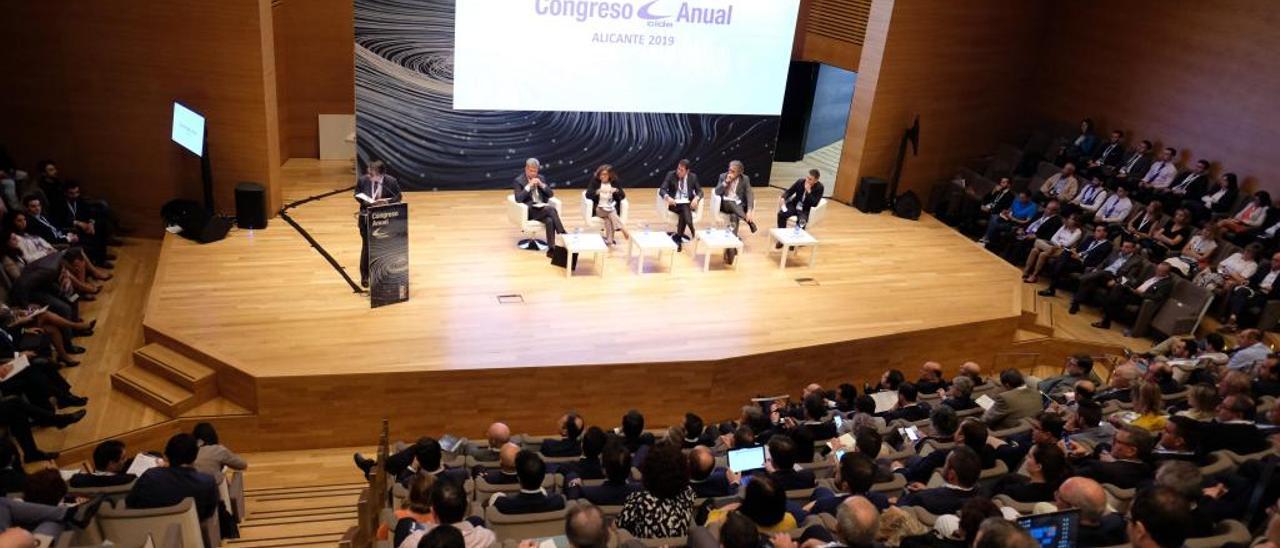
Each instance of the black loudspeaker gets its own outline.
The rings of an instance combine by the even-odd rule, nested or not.
[[[804,61],[791,61],[783,101],[774,160],[792,162],[803,160],[808,125],[811,117],[820,67],[820,63]]]
[[[242,182],[237,184],[235,190],[236,224],[243,229],[263,229],[267,227],[266,199],[266,189],[261,184],[250,182]]]
[[[872,177],[863,177],[860,181],[855,197],[855,207],[865,213],[879,213],[885,209],[886,194],[889,184],[884,179]]]
[[[922,211],[921,202],[917,195],[912,191],[908,191],[897,197],[894,203],[894,215],[898,217],[913,220],[918,220]]]
[[[200,243],[210,243],[225,238],[231,227],[231,219],[224,217],[211,215],[197,203],[191,200],[176,199],[170,201],[163,206],[161,213],[167,225],[177,225],[182,229],[179,234],[184,237]]]

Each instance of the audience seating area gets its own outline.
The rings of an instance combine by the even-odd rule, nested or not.
[[[1273,284],[1280,260],[1274,260],[1280,228],[1280,206],[1266,191],[1248,192],[1239,186],[1246,176],[1230,172],[1228,158],[1220,166],[1208,159],[1184,160],[1176,147],[1157,148],[1151,141],[1130,141],[1117,129],[1108,140],[1095,135],[1091,120],[1086,120],[1077,128],[1042,128],[1021,143],[1000,145],[993,155],[959,167],[955,178],[937,183],[928,201],[928,210],[1015,265],[1024,268],[1024,281],[1045,285],[1042,295],[1051,296],[1059,290],[1075,290],[1070,309],[1097,304],[1104,317],[1096,327],[1109,327],[1113,320],[1128,322],[1130,336],[1167,336],[1194,334],[1205,316],[1215,317],[1228,333],[1249,326],[1269,331],[1280,322],[1280,284]],[[1112,263],[1129,241],[1141,259],[1136,263]],[[1162,282],[1143,286],[1147,280],[1171,277],[1171,287]],[[1106,233],[1100,239],[1094,228],[1102,226]],[[1156,271],[1160,263],[1168,264],[1168,270]]]
[[[384,442],[377,458],[354,457],[371,484],[360,505],[361,525],[349,532],[346,543],[407,547],[432,545],[428,535],[461,532],[468,546],[525,546],[545,539],[577,545],[664,546],[743,546],[742,526],[757,540],[779,546],[834,542],[849,546],[972,546],[980,531],[995,532],[1020,517],[1074,509],[1080,516],[1079,546],[1157,545],[1245,546],[1268,533],[1269,508],[1280,498],[1280,480],[1266,471],[1279,463],[1280,419],[1280,360],[1274,353],[1239,367],[1235,356],[1249,351],[1248,341],[1220,353],[1213,343],[1172,337],[1145,354],[1103,357],[1074,356],[1055,374],[1039,379],[1012,368],[987,378],[976,363],[965,363],[949,381],[938,363],[925,363],[914,383],[902,371],[888,370],[876,385],[841,384],[835,391],[809,384],[795,400],[747,402],[735,419],[711,423],[690,412],[682,425],[646,430],[643,415],[633,409],[618,423],[566,413],[559,420],[560,433],[552,436],[517,435],[501,422],[492,425],[481,443],[457,439],[458,431],[393,445]],[[729,467],[729,451],[765,446],[769,454],[765,469],[736,472]],[[1196,345],[1207,350],[1186,356],[1186,349]]]

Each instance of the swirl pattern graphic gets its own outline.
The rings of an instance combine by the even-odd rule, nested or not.
[[[742,160],[755,183],[767,183],[779,125],[777,116],[631,113],[492,111],[456,111],[452,107],[454,0],[355,0],[357,151],[361,164],[375,158],[388,162],[404,188],[411,190],[507,188],[529,156],[541,159],[547,177],[559,185],[584,186],[595,166],[610,162],[624,182],[632,186],[656,186],[680,158],[689,158],[702,181],[714,181],[732,159]],[[512,75],[513,87],[521,80],[536,79],[537,67],[530,67],[531,74]],[[626,68],[581,67],[585,70],[600,70],[606,79],[608,71]],[[497,43],[511,38],[495,35],[495,47],[519,47]],[[547,62],[574,62],[568,59]]]

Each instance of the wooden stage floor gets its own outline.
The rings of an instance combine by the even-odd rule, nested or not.
[[[1022,294],[1017,271],[926,215],[920,222],[863,213],[833,201],[827,219],[813,231],[822,241],[815,268],[804,267],[807,250],[784,271],[767,243],[766,228],[772,224],[779,190],[758,187],[761,232],[748,236],[737,269],[725,270],[713,256],[711,272],[702,272],[688,245],[676,258],[674,273],[654,272],[656,260],[639,277],[621,245],[608,258],[604,277],[592,276],[586,264],[569,280],[540,253],[516,249],[519,232],[505,221],[503,191],[405,193],[410,207],[410,302],[372,310],[289,225],[276,218],[265,231],[233,230],[225,241],[203,246],[169,235],[165,237],[145,318],[147,329],[196,347],[256,378],[573,365],[627,364],[723,359],[1019,316]],[[343,193],[293,209],[294,218],[356,278],[359,247],[353,198]],[[294,159],[284,166],[287,202],[352,184],[349,163]],[[653,189],[633,189],[630,226],[659,229]],[[561,188],[562,217],[571,231],[582,224],[579,189]],[[521,294],[524,304],[499,304],[497,295]],[[801,286],[797,278],[813,278],[817,286]]]

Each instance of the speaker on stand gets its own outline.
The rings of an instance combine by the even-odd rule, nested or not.
[[[236,224],[243,229],[263,229],[267,227],[266,194],[265,188],[261,184],[250,182],[242,182],[237,184],[235,190]]]
[[[865,213],[879,213],[886,208],[886,194],[889,188],[889,182],[881,178],[871,177],[863,177],[860,181],[855,194],[854,204],[857,209]]]

